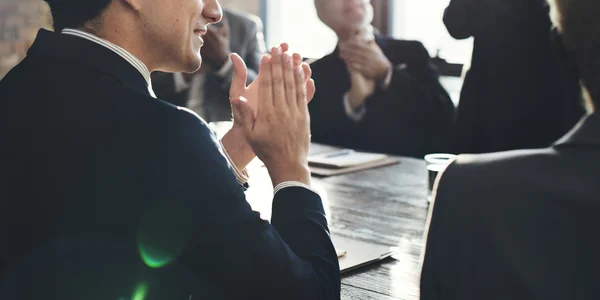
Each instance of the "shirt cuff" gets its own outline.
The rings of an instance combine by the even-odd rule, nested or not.
[[[359,106],[355,109],[353,109],[350,103],[349,97],[347,93],[344,96],[344,106],[346,115],[352,120],[352,121],[357,122],[361,121],[364,117],[366,113],[366,107],[363,102],[363,104]]]
[[[231,59],[227,59],[223,66],[216,72],[217,76],[221,77],[222,78],[226,76],[232,68],[233,66]]]
[[[248,174],[247,169],[240,171],[234,163],[224,146],[221,140],[219,140],[220,145],[226,158],[232,167],[232,169],[238,183],[243,186],[246,187],[249,179],[249,175]]]
[[[274,189],[274,194],[275,194],[279,191],[285,188],[294,187],[298,187],[307,189],[315,193],[315,194],[319,194],[318,192],[309,186],[303,183],[294,181],[288,181],[278,184]]]

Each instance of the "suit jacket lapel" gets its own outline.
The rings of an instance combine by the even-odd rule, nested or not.
[[[334,51],[334,52],[320,59],[324,62],[322,68],[326,73],[322,76],[324,83],[332,79],[336,79],[330,83],[337,88],[343,91],[342,94],[350,89],[350,75],[349,71],[347,67],[343,61],[339,56],[339,46],[337,46]]]

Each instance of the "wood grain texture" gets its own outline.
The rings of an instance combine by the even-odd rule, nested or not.
[[[427,174],[424,161],[408,158],[401,158],[401,164],[356,173],[326,178],[313,178],[313,186],[321,195],[325,204],[332,234],[358,240],[397,247],[399,251],[395,257],[399,260],[389,260],[377,265],[358,270],[346,275],[342,279],[342,299],[419,299],[420,256],[422,248],[425,223],[428,210],[427,195]],[[270,219],[271,211],[271,202],[265,199],[272,199],[272,187],[266,169],[256,164],[250,171],[251,175],[250,188],[247,193],[248,200],[254,209],[260,212],[263,218]]]

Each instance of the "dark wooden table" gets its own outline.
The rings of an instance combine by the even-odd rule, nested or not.
[[[424,161],[403,157],[400,164],[341,176],[313,179],[313,187],[319,191],[324,201],[327,211],[332,235],[397,247],[399,251],[395,257],[399,260],[390,260],[377,265],[355,271],[342,277],[342,299],[419,299],[420,256],[422,248],[425,223],[428,211],[427,194],[427,174]],[[270,219],[271,209],[271,201],[265,201],[265,195],[272,194],[272,186],[265,168],[256,165],[250,168],[251,180],[251,187],[247,192],[248,200],[254,209],[260,212],[263,218]]]

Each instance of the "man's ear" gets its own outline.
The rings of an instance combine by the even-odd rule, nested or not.
[[[135,11],[139,11],[141,9],[141,5],[143,1],[144,0],[118,0],[120,1],[125,5],[129,7]]]

